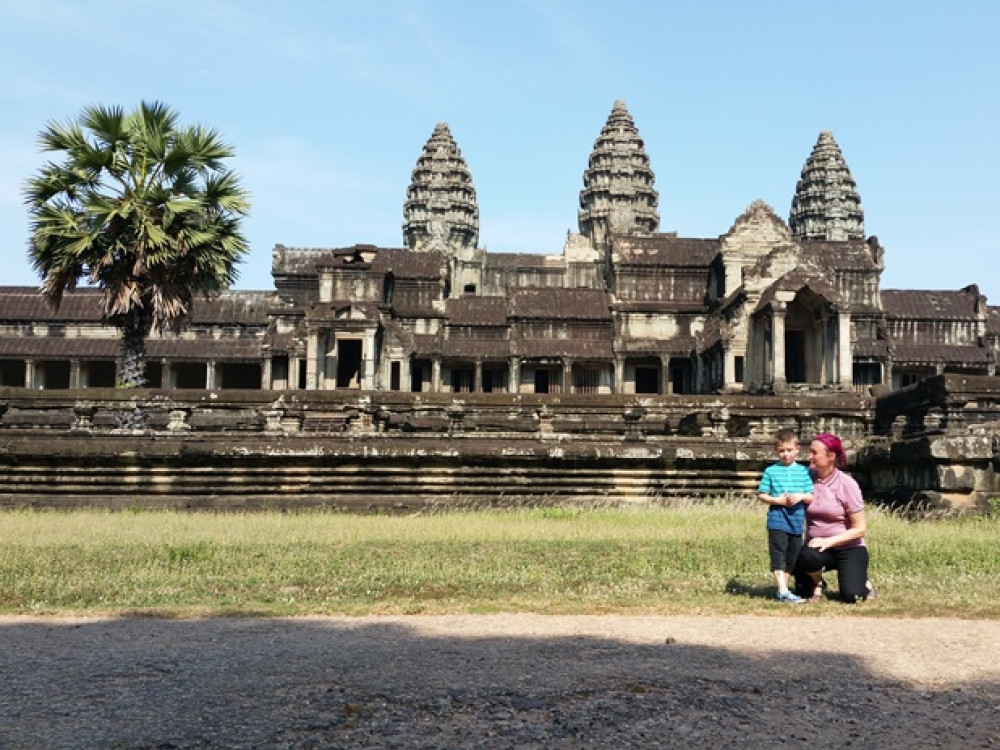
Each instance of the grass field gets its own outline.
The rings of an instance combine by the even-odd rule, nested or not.
[[[773,601],[774,588],[768,569],[763,506],[720,502],[703,504],[679,503],[671,507],[438,511],[412,515],[352,515],[328,512],[220,514],[142,511],[0,512],[0,614],[139,614],[169,616],[535,612],[539,613],[760,614],[790,609]],[[879,599],[852,607],[831,602],[793,608],[797,613],[884,616],[992,618],[1000,616],[1000,550],[996,517],[911,520],[875,508],[869,511],[872,576],[879,590]]]

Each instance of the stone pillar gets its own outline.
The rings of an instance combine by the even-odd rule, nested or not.
[[[474,364],[474,376],[473,393],[482,393],[482,360],[476,360]]]
[[[299,356],[294,353],[289,353],[288,358],[288,378],[287,389],[297,389],[300,378],[300,368],[301,364]]]
[[[563,370],[562,375],[563,379],[562,390],[563,395],[572,393],[572,372],[573,360],[570,358],[563,358]]]
[[[164,389],[170,389],[174,387],[172,380],[173,375],[170,359],[163,359],[161,362],[161,380],[160,387]]]
[[[207,390],[214,390],[216,387],[216,362],[213,360],[209,360],[206,366],[206,384],[205,386]]]
[[[273,386],[272,377],[272,358],[268,352],[262,359],[261,366],[261,390],[271,390]]]
[[[736,379],[735,356],[730,345],[727,344],[723,346],[723,381],[722,385],[724,389],[733,387],[736,383]]]
[[[81,362],[77,359],[72,359],[70,362],[69,385],[69,389],[77,389],[81,387],[80,379],[81,371]]]
[[[307,338],[306,377],[306,390],[317,390],[321,388],[321,373],[318,367],[319,355],[319,337],[320,335],[318,331],[309,331]]]
[[[36,374],[35,361],[32,359],[25,359],[25,387],[29,389],[33,389],[36,387],[35,380]]]
[[[515,394],[520,392],[520,357],[511,357],[509,366],[510,372],[509,376],[510,380],[509,388],[509,392]]]
[[[375,390],[375,330],[369,330],[365,335],[363,346],[361,367],[362,371],[359,385],[364,390]]]
[[[838,383],[840,387],[847,389],[852,388],[853,374],[853,355],[851,341],[850,315],[846,312],[838,312]]]
[[[623,393],[624,375],[624,359],[620,357],[616,357],[614,363],[614,374],[613,393],[618,394]]]
[[[780,310],[772,306],[772,348],[771,375],[771,382],[776,389],[784,389],[787,385],[785,369],[785,310],[783,306]]]
[[[400,391],[408,392],[412,390],[412,366],[411,368],[412,355],[406,357],[400,361]]]
[[[667,395],[672,392],[672,388],[669,375],[670,370],[669,366],[670,360],[669,356],[661,355],[660,360],[661,371],[660,376],[661,385],[660,388],[660,394]]]
[[[431,392],[437,393],[441,391],[441,361],[439,357],[435,357],[432,361],[432,373]]]

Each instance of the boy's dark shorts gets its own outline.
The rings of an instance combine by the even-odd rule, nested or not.
[[[800,551],[803,545],[803,538],[801,534],[796,535],[780,530],[768,529],[768,542],[771,570],[779,570],[792,571],[794,567]]]

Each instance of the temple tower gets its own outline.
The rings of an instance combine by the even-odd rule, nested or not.
[[[793,234],[801,239],[837,241],[864,239],[864,215],[856,185],[831,131],[822,131],[802,170],[792,202],[789,224]]]
[[[588,167],[583,176],[584,187],[580,194],[579,226],[581,234],[588,238],[596,248],[607,248],[609,234],[639,235],[657,232],[660,217],[657,211],[658,195],[654,187],[654,174],[642,139],[624,102],[617,100],[591,152]]]
[[[413,170],[404,208],[403,236],[405,248],[417,251],[440,251],[452,256],[467,254],[476,248],[479,232],[479,214],[476,195],[469,169],[446,123],[438,123],[428,140]]]

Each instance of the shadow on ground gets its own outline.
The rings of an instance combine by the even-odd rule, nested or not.
[[[133,618],[104,621],[9,621],[0,626],[0,748],[420,748],[787,747],[832,748],[992,747],[998,741],[997,712],[1000,690],[998,682],[915,686],[876,673],[857,657],[824,653],[821,637],[837,637],[838,618],[763,618],[778,643],[817,642],[814,650],[794,653],[742,648],[738,635],[726,649],[692,645],[666,631],[648,642],[590,635],[548,636],[533,627],[483,633],[470,616],[444,634],[408,626],[405,621],[330,619],[283,620],[238,618],[185,621]]]

